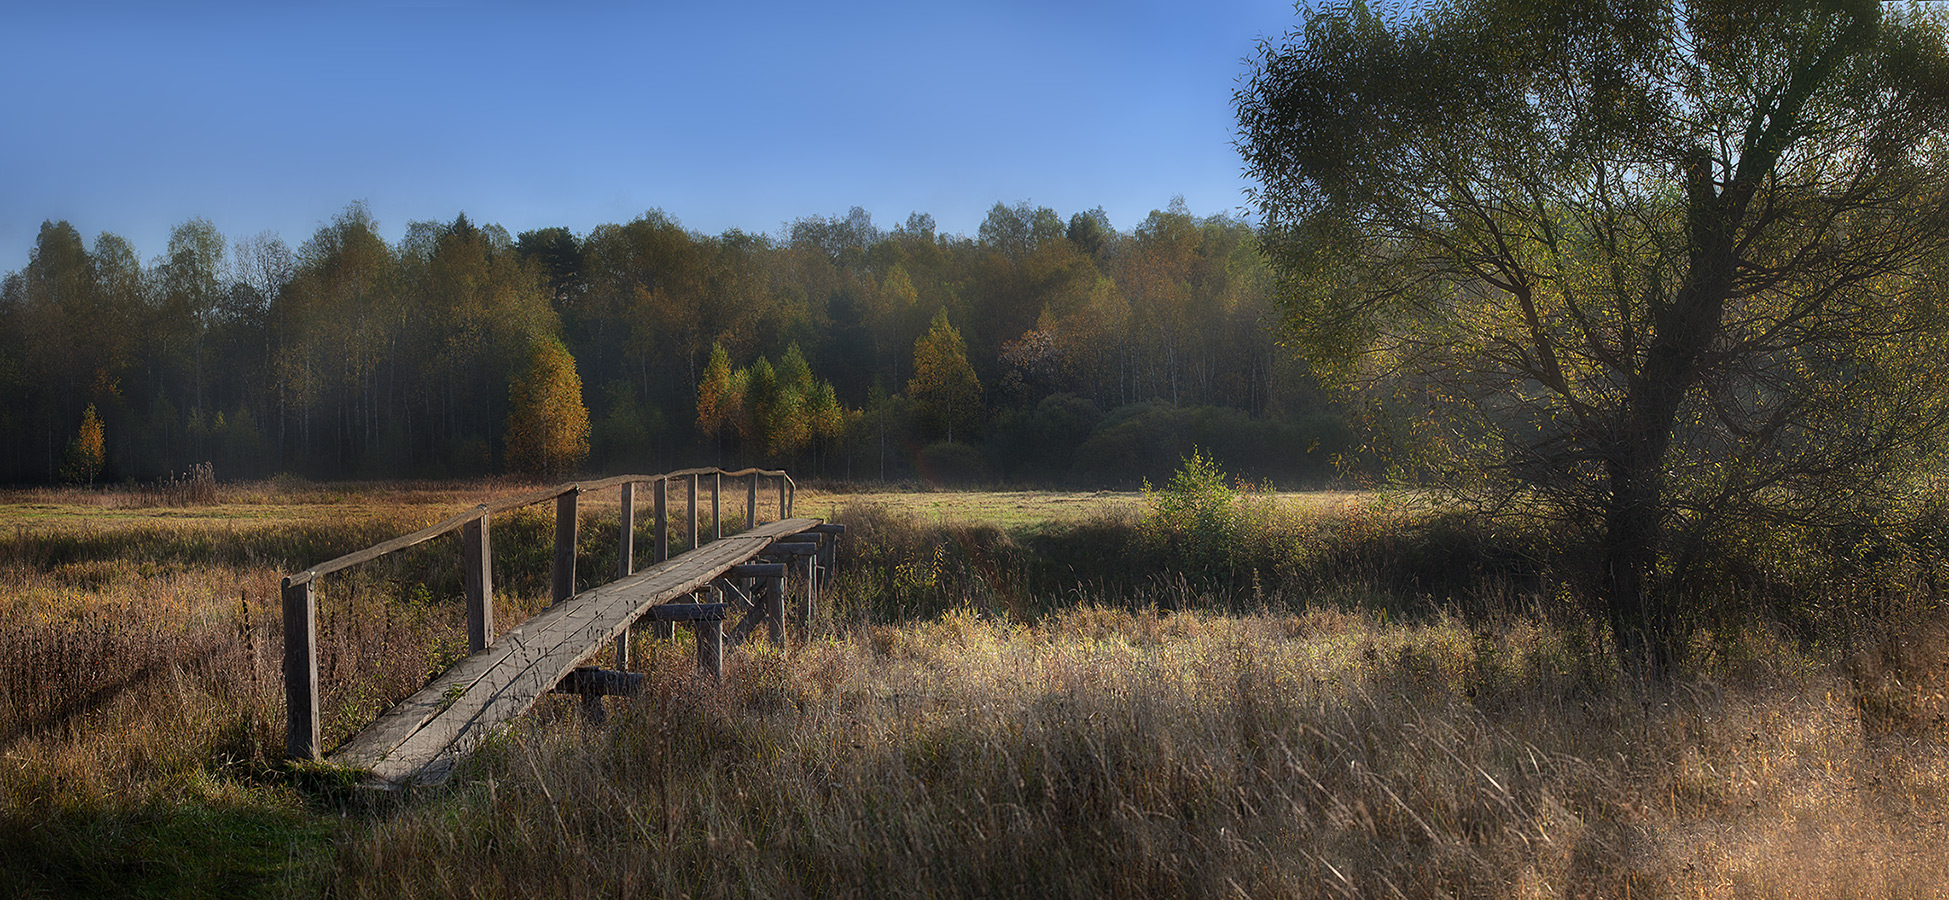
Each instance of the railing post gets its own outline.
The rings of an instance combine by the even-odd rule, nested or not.
[[[687,479],[688,498],[687,505],[688,510],[687,541],[686,550],[695,549],[698,545],[699,532],[698,523],[698,496],[700,481],[699,474],[692,472]]]
[[[713,491],[712,506],[713,528],[712,532],[714,541],[722,538],[721,506],[720,501],[722,485],[722,471],[714,471],[712,486]]]
[[[781,521],[790,517],[788,494],[789,477],[781,472],[778,483],[779,499],[779,517]]]
[[[657,563],[661,563],[669,559],[667,502],[668,486],[668,478],[660,475],[654,483],[653,491],[654,523],[654,558]],[[652,624],[652,632],[655,638],[662,640],[674,639],[675,635],[675,623],[664,621],[657,621]]]
[[[308,579],[295,586],[288,577],[283,580],[282,595],[284,638],[284,674],[287,709],[287,757],[300,760],[316,760],[319,755],[318,671],[316,653],[316,612],[315,579]]]
[[[667,486],[668,478],[659,476],[654,483],[653,493],[654,525],[654,562],[660,563],[668,559]]]
[[[462,532],[463,558],[463,577],[466,600],[470,652],[478,652],[488,647],[494,639],[491,527],[487,514],[483,511],[480,517],[464,525]]]
[[[556,521],[552,586],[553,602],[559,603],[574,595],[578,522],[579,487],[572,487],[556,498]]]
[[[620,524],[618,578],[627,577],[634,573],[634,482],[626,482],[620,488]]]
[[[620,533],[618,579],[627,577],[634,573],[634,482],[625,482],[620,488]],[[628,670],[631,661],[630,632],[627,627],[615,638],[615,665],[618,670]]]
[[[756,517],[757,513],[756,496],[759,477],[758,471],[754,468],[751,475],[747,488],[746,521],[746,531],[757,526]]]

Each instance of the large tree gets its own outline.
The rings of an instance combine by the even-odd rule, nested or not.
[[[1857,514],[1907,486],[1895,475],[1943,431],[1945,406],[1932,374],[1943,358],[1940,298],[1926,283],[1945,243],[1944,147],[1949,125],[1949,61],[1939,20],[1865,0],[1819,2],[1487,0],[1381,13],[1362,3],[1307,11],[1301,29],[1264,47],[1236,101],[1246,162],[1296,338],[1313,360],[1416,403],[1413,443],[1445,478],[1582,523],[1601,546],[1599,585],[1622,656],[1656,675],[1682,635],[1685,574],[1713,533],[1758,522],[1821,524]]]

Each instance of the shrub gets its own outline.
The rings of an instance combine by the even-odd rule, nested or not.
[[[1147,539],[1161,550],[1188,579],[1207,583],[1229,578],[1232,571],[1240,523],[1239,495],[1215,460],[1194,448],[1163,490],[1153,490],[1146,479],[1143,490],[1145,506],[1142,528]]]

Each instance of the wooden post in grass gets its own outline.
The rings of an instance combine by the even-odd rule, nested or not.
[[[625,482],[620,489],[620,536],[618,570],[618,579],[629,577],[634,571],[633,547],[634,511],[634,482]],[[615,665],[618,670],[627,670],[630,664],[630,632],[626,626],[615,640]]]
[[[578,521],[579,487],[571,487],[556,498],[556,520],[553,567],[552,572],[552,602],[559,603],[574,595]]]
[[[698,523],[698,495],[700,483],[700,474],[692,472],[687,479],[688,497],[687,501],[688,517],[686,550],[694,550],[698,545],[699,532]]]
[[[287,709],[287,757],[297,760],[315,760],[319,758],[320,732],[318,702],[318,672],[316,652],[316,606],[315,581],[309,577],[296,584],[288,577],[283,580],[282,595],[284,635],[284,674]]]
[[[713,472],[712,479],[712,486],[713,494],[711,507],[713,520],[712,541],[722,539],[721,505],[720,501],[722,486],[722,470]]]
[[[778,485],[779,495],[779,520],[790,519],[790,506],[788,492],[790,481],[786,474],[780,473]]]
[[[751,474],[747,489],[746,522],[746,531],[757,526],[756,517],[757,510],[756,501],[757,487],[759,475],[755,468]]]
[[[483,511],[480,517],[464,525],[462,531],[463,559],[463,578],[466,601],[470,653],[484,650],[492,643],[494,636],[491,529],[488,515]]]

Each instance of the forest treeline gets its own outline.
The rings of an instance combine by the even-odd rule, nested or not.
[[[1106,487],[1160,479],[1197,445],[1243,475],[1292,483],[1323,481],[1350,438],[1300,363],[1280,349],[1271,277],[1249,224],[1227,216],[1195,217],[1180,200],[1119,232],[1099,209],[1064,217],[1045,206],[996,204],[973,237],[941,233],[924,213],[884,230],[864,211],[799,219],[774,233],[698,234],[658,211],[579,235],[560,227],[519,233],[467,219],[410,223],[399,243],[388,243],[364,205],[352,204],[295,248],[271,232],[232,241],[202,218],[176,226],[162,255],[145,262],[128,240],[106,232],[89,241],[67,222],[45,222],[28,260],[0,288],[0,481],[148,480],[210,461],[220,477],[458,477],[518,470],[644,471],[705,462],[785,464],[809,475],[858,480],[1001,481]],[[580,429],[551,449],[538,443],[547,432]]]

